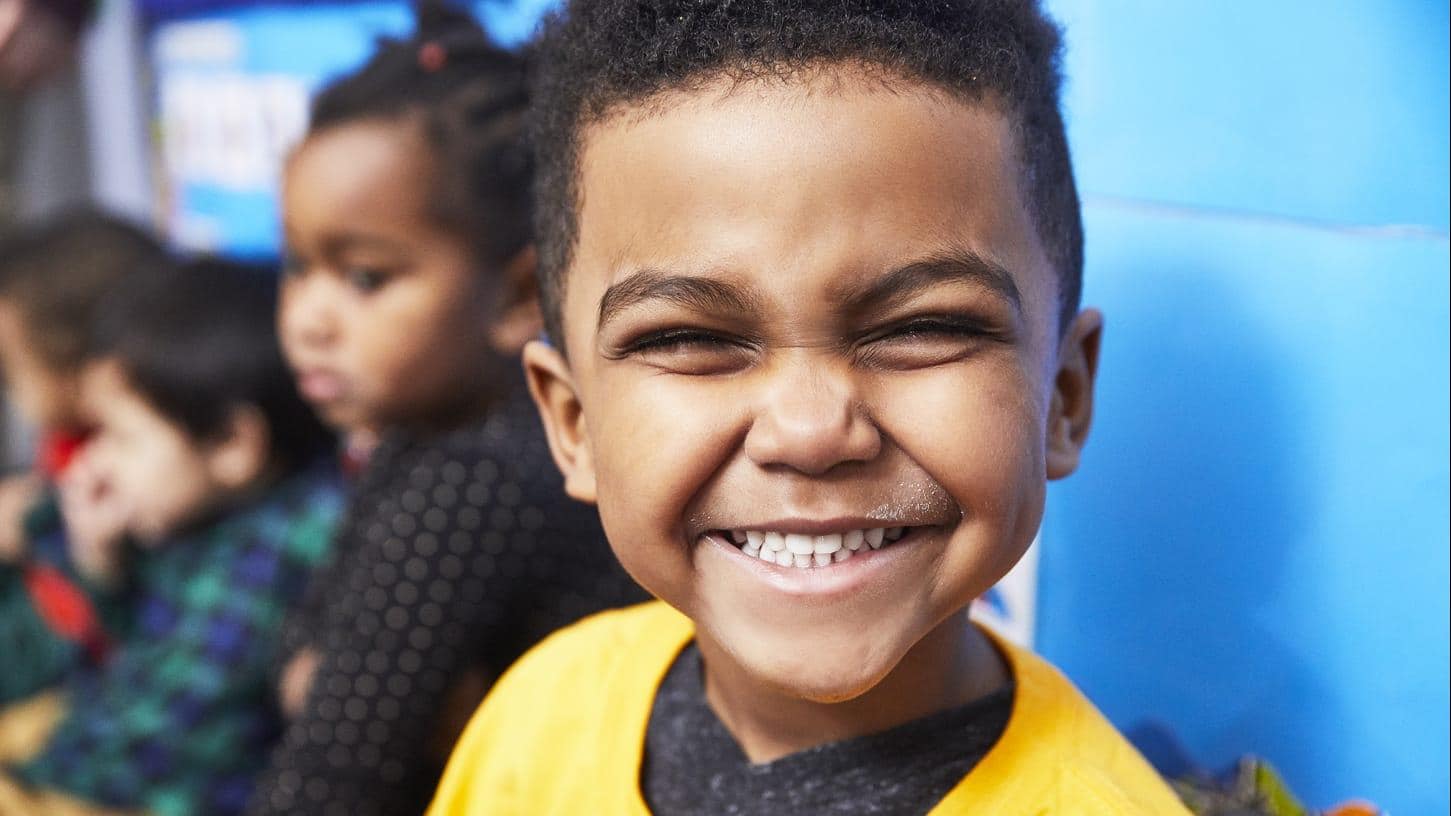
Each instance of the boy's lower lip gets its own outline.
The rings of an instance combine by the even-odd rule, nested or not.
[[[876,575],[914,554],[919,543],[937,529],[929,527],[921,527],[913,529],[899,541],[881,549],[862,551],[845,561],[818,568],[785,567],[747,555],[737,546],[716,532],[703,536],[700,542],[709,552],[700,554],[710,558],[721,558],[732,568],[742,570],[775,591],[788,596],[820,598],[853,594],[872,582]]]

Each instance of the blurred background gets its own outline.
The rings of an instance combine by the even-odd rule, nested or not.
[[[1216,769],[1247,753],[1267,757],[1309,805],[1365,796],[1398,816],[1448,812],[1450,537],[1448,530],[1448,369],[1448,174],[1448,5],[1441,1],[1304,0],[1165,3],[1128,0],[1048,0],[1068,33],[1066,110],[1084,205],[1088,262],[1086,300],[1107,314],[1096,429],[1080,474],[1053,487],[1037,553],[995,602],[996,612],[1079,683],[1122,729],[1164,728],[1196,763]],[[306,126],[307,99],[324,80],[359,64],[379,34],[406,32],[413,19],[405,2],[223,2],[219,0],[102,0],[83,33],[75,64],[0,103],[0,146],[12,159],[0,201],[21,222],[88,200],[161,227],[176,245],[265,261],[278,252],[277,180],[280,162]],[[551,0],[477,2],[475,9],[500,41],[521,43]],[[5,455],[23,461],[29,440],[11,423]]]

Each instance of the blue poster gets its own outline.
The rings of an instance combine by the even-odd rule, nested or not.
[[[271,259],[279,251],[278,185],[283,159],[306,131],[309,99],[320,86],[364,62],[380,36],[406,36],[414,26],[411,4],[401,2],[233,4],[187,0],[154,0],[142,6],[153,21],[149,50],[155,77],[158,147],[166,227],[174,243],[187,249],[213,251],[249,259]],[[474,3],[478,17],[499,43],[514,46],[528,37],[552,0]]]

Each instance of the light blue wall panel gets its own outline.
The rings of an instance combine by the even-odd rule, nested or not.
[[[1217,767],[1246,752],[1270,757],[1308,801],[1323,807],[1353,795],[1369,796],[1398,814],[1445,813],[1448,754],[1448,367],[1448,244],[1441,238],[1376,238],[1288,225],[1100,205],[1086,211],[1091,243],[1087,300],[1105,309],[1107,321],[1096,426],[1081,472],[1052,490],[1040,572],[1039,644],[1124,727],[1149,718],[1169,722],[1199,761]]]
[[[1448,223],[1448,14],[1448,3],[1369,0],[1243,0],[1176,2],[1153,0],[1049,0],[1048,5],[1067,27],[1067,112],[1079,163],[1080,186],[1087,192],[1353,223],[1431,225],[1444,230]]]
[[[1198,761],[1215,768],[1246,752],[1268,756],[1312,806],[1367,795],[1399,816],[1448,811],[1448,582],[1448,216],[1448,8],[1446,2],[1149,2],[1142,0],[1047,0],[1067,29],[1067,112],[1088,228],[1088,298],[1108,313],[1098,420],[1081,473],[1053,489],[1043,534],[1038,641],[1124,727],[1155,717],[1173,726]]]

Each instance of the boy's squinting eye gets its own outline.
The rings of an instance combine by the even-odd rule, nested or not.
[[[706,375],[732,373],[749,365],[755,354],[755,348],[749,341],[721,333],[695,328],[670,328],[646,332],[630,339],[606,355],[611,359],[633,358],[650,365],[676,373],[691,375]]]
[[[919,368],[953,362],[966,358],[988,342],[1002,342],[1006,339],[1001,332],[983,320],[967,315],[950,314],[919,315],[889,324],[866,334],[858,343],[857,352],[860,360],[870,366],[884,368]]]

